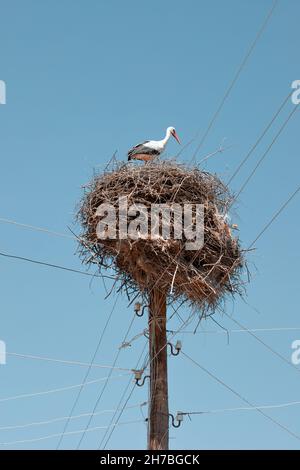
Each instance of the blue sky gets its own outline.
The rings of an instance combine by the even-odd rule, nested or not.
[[[89,180],[94,168],[101,169],[116,149],[120,159],[125,159],[127,148],[143,139],[162,137],[167,126],[174,125],[184,144],[198,132],[202,135],[271,6],[271,1],[206,0],[170,1],[74,1],[0,0],[1,25],[0,38],[0,78],[7,84],[7,104],[0,106],[1,197],[0,217],[69,234],[68,226],[74,227],[75,207],[82,193],[81,186]],[[115,301],[115,294],[106,299],[102,281],[84,276],[0,257],[1,295],[0,300],[1,318],[0,339],[6,342],[8,352],[84,362],[90,361],[107,318]],[[227,180],[289,92],[292,81],[299,78],[299,1],[281,0],[199,154],[198,159],[215,150],[223,139],[232,147],[208,162],[207,169]],[[299,197],[294,200],[258,242],[248,261],[253,276],[245,300],[237,299],[226,306],[226,311],[248,328],[299,327]],[[197,335],[181,334],[184,351],[257,406],[299,401],[299,371],[285,363],[246,333],[231,333],[229,345],[225,334],[207,332],[219,327],[208,319]],[[1,399],[81,384],[85,374],[85,367],[8,355],[7,364],[0,368],[0,443],[33,439],[62,432],[64,421],[10,430],[1,428],[68,416],[79,389],[75,389],[5,401]],[[299,117],[296,113],[239,199],[232,220],[239,224],[242,245],[249,245],[277,209],[299,185],[299,160],[298,151]],[[191,421],[187,417],[180,429],[170,429],[172,449],[299,448],[299,441],[254,411],[238,411],[194,416]],[[195,411],[244,406],[240,400],[182,356],[169,358],[170,411]],[[0,251],[81,269],[73,240],[1,223],[0,234]],[[119,297],[96,360],[98,364],[111,365],[133,315],[124,297]],[[140,408],[125,409],[120,422],[141,421],[115,428],[107,448],[146,448],[146,431]],[[289,101],[281,115],[232,184],[232,190],[237,191],[267,147],[293,106]],[[116,370],[99,404],[98,411],[115,409],[129,378],[126,371]],[[292,341],[300,338],[300,330],[256,333],[290,362]],[[299,436],[300,405],[268,411],[270,415]],[[86,385],[74,414],[91,413],[102,382]],[[134,367],[146,341],[140,337],[127,349],[121,351],[117,366],[128,369]],[[43,440],[9,445],[4,448],[56,448],[58,436]],[[97,448],[104,434],[103,429],[87,433],[80,448]],[[137,405],[147,400],[147,390],[144,386],[135,390],[128,405]],[[108,412],[93,417],[92,427],[108,426],[113,413]],[[81,434],[65,435],[62,448],[76,448]],[[146,327],[146,318],[135,319],[129,338],[141,332]],[[69,423],[68,432],[84,429],[88,418],[81,417]],[[94,368],[88,380],[96,380],[107,376],[107,370]],[[216,320],[229,329],[237,328],[233,321],[217,315]],[[167,158],[179,150],[175,141],[168,146]],[[181,156],[187,162],[194,152],[192,147]],[[183,309],[181,314],[185,319],[190,312]],[[178,319],[169,328],[178,328]]]

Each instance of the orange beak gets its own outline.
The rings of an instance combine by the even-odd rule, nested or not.
[[[181,144],[180,140],[175,130],[174,132],[172,132],[173,137],[174,137],[179,144]]]

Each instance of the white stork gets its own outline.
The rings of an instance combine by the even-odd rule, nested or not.
[[[180,144],[179,138],[174,127],[168,127],[164,139],[157,141],[154,140],[146,141],[135,146],[128,151],[128,160],[136,159],[141,160],[145,162],[154,160],[157,157],[163,152],[168,141],[172,135],[177,141]]]

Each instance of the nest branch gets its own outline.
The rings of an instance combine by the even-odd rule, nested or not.
[[[167,293],[170,301],[179,300],[187,301],[208,314],[215,311],[220,302],[228,295],[240,294],[244,291],[241,276],[242,269],[245,264],[244,253],[237,238],[232,235],[229,227],[224,218],[233,197],[222,181],[216,176],[195,167],[191,168],[173,161],[162,161],[149,163],[145,165],[120,164],[114,158],[104,172],[94,175],[93,179],[84,187],[84,194],[78,210],[78,219],[83,230],[79,239],[80,255],[84,263],[88,265],[95,264],[101,270],[113,269],[120,284],[119,290],[124,290],[129,300],[139,292],[145,296],[154,285]],[[200,250],[194,251],[185,249],[185,239],[166,239],[161,236],[152,239],[150,229],[148,236],[137,235],[136,239],[97,239],[97,225],[100,219],[96,214],[97,207],[104,203],[110,203],[118,210],[119,195],[127,196],[129,204],[143,204],[150,210],[151,204],[204,204],[204,245]]]

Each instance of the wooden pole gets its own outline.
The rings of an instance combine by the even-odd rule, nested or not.
[[[148,441],[148,449],[153,450],[168,450],[169,446],[169,427],[168,388],[167,365],[167,347],[166,324],[166,293],[154,287],[151,291],[149,297],[149,349],[150,371],[149,418]]]

